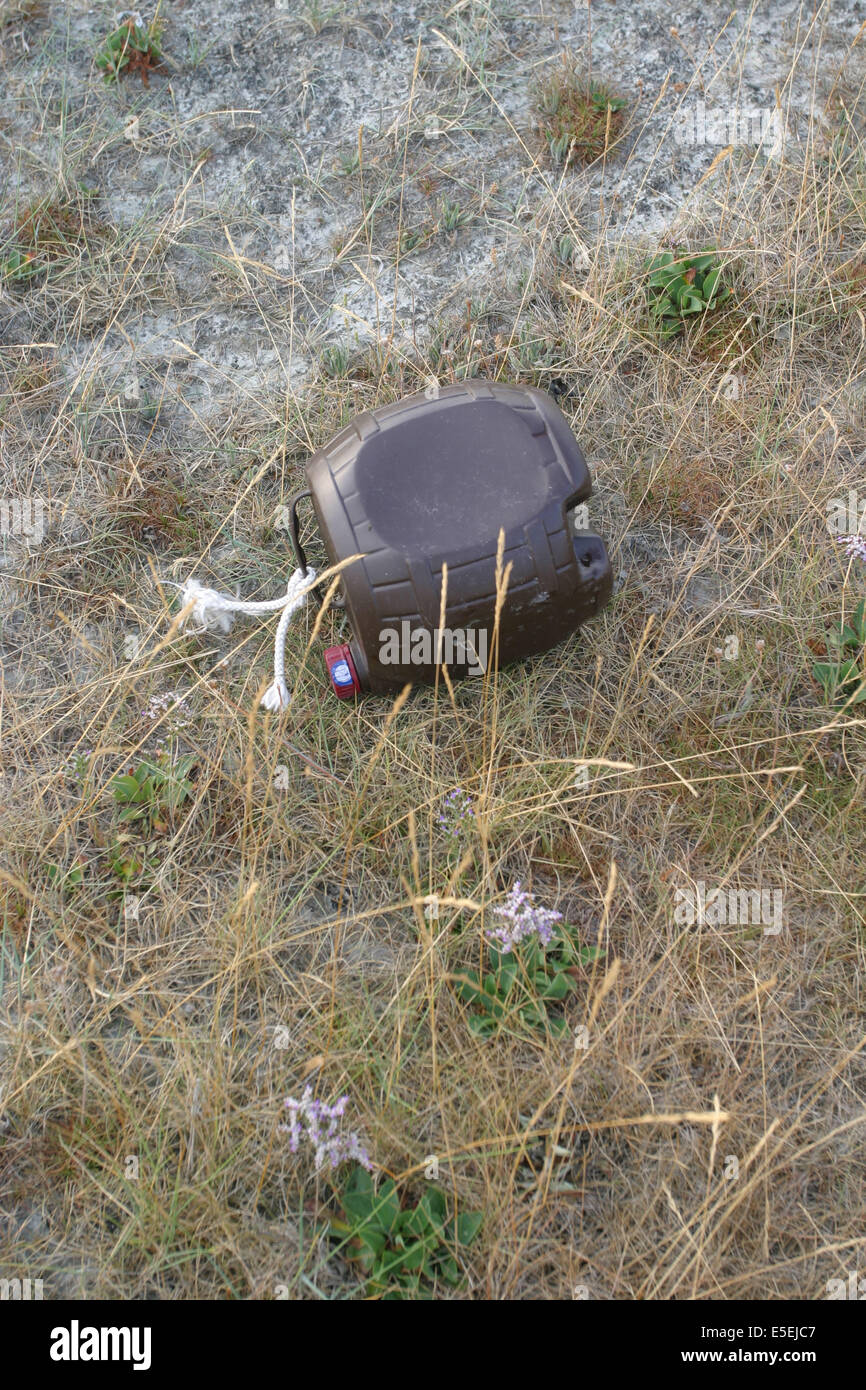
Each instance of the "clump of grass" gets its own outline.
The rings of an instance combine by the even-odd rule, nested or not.
[[[708,362],[722,362],[737,360],[739,372],[747,365],[754,365],[760,360],[763,346],[761,328],[755,316],[747,313],[738,307],[732,295],[727,300],[722,310],[696,320],[699,330],[690,340],[690,351]]]
[[[321,0],[303,0],[297,10],[298,19],[307,24],[314,35],[318,35],[330,24],[342,16],[344,12],[344,5],[324,5]],[[287,11],[291,8],[285,4],[282,8]]]
[[[207,523],[200,510],[193,504],[179,477],[163,477],[145,478],[143,486],[137,491],[128,496],[121,492],[116,493],[113,504],[113,515],[128,535],[136,542],[158,540],[193,545],[200,540]],[[147,420],[152,411],[146,406],[142,417]]]
[[[430,224],[409,228],[403,228],[400,233],[399,244],[399,256],[404,257],[421,248],[429,242],[435,231],[435,227]]]
[[[24,207],[14,219],[0,248],[0,280],[19,284],[29,282],[48,269],[51,264],[76,254],[85,247],[87,231],[86,205],[90,190],[81,190],[83,196],[78,200],[45,197]]]
[[[45,9],[44,0],[0,0],[0,30],[15,24],[21,24],[33,19]]]
[[[51,360],[41,352],[24,347],[16,350],[8,350],[14,361],[8,363],[0,357],[0,377],[10,394],[0,396],[0,417],[5,403],[32,404],[46,394],[54,382],[54,368]]]
[[[552,72],[537,89],[534,98],[539,127],[554,165],[567,166],[573,163],[588,165],[605,155],[621,134],[625,123],[627,100],[602,81],[579,71],[570,59],[564,58],[561,65]]]
[[[341,177],[348,178],[353,176],[358,172],[361,163],[360,156],[357,147],[353,147],[352,149],[339,155],[335,166],[336,170]]]
[[[717,466],[708,454],[689,455],[666,458],[663,466],[640,465],[635,471],[629,491],[635,506],[647,514],[658,518],[663,517],[680,526],[692,526],[713,515],[721,504],[724,496],[724,485]]]

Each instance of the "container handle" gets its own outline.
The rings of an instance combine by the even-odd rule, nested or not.
[[[289,529],[292,546],[298,568],[306,575],[309,570],[306,553],[300,539],[297,509],[297,504],[305,498],[311,498],[311,490],[306,488],[298,491],[291,497],[288,504],[289,518]],[[323,600],[323,585],[316,585],[312,592],[317,603],[321,604]],[[345,601],[340,597],[335,596],[332,600],[332,608],[341,609],[345,607]]]
[[[310,489],[301,489],[290,498],[288,506],[289,514],[289,527],[292,546],[298,566],[306,576],[309,568],[305,551],[300,540],[297,505],[301,499],[311,497]]]

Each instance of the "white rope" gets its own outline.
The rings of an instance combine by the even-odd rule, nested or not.
[[[236,614],[253,616],[282,610],[275,637],[274,656],[274,680],[259,703],[270,712],[282,712],[289,706],[290,693],[285,680],[285,641],[292,617],[305,603],[316,578],[316,571],[309,567],[306,572],[298,568],[289,579],[285,594],[277,599],[257,602],[242,601],[205,586],[192,577],[181,588],[181,608],[193,605],[183,624],[184,630],[230,632]]]

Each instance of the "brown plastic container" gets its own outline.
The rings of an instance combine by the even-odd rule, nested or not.
[[[503,563],[513,567],[499,624],[499,665],[549,649],[597,613],[611,596],[612,576],[606,548],[598,535],[574,529],[570,513],[592,493],[589,473],[582,453],[555,401],[539,389],[471,379],[364,413],[312,457],[307,466],[309,492],[331,565],[358,552],[363,557],[343,570],[341,584],[354,638],[325,654],[334,690],[345,697],[362,690],[385,693],[410,682],[434,682],[438,663],[445,662],[452,678],[481,674],[493,661],[496,551],[500,529],[506,530]],[[445,630],[439,632],[443,564],[447,564]],[[300,564],[307,565],[297,537],[295,499],[292,507],[293,535]]]

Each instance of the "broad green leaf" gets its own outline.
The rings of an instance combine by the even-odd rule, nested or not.
[[[400,1204],[396,1184],[393,1179],[388,1178],[382,1185],[377,1195],[375,1206],[376,1217],[386,1231],[392,1231],[400,1214]]]
[[[138,799],[140,792],[140,784],[133,775],[122,774],[113,779],[112,786],[117,800]]]
[[[480,1231],[483,1221],[483,1213],[479,1211],[471,1211],[459,1213],[454,1222],[454,1232],[458,1245],[468,1245],[473,1241]]]
[[[440,1230],[445,1223],[447,1212],[447,1205],[445,1197],[441,1191],[434,1187],[428,1187],[419,1204],[419,1209],[423,1209],[435,1229]]]
[[[381,1254],[385,1247],[386,1239],[385,1233],[379,1228],[373,1227],[369,1222],[355,1230],[355,1234],[364,1248],[377,1257]]]
[[[482,990],[477,972],[467,972],[466,975],[452,977],[456,992],[460,998],[466,1002],[474,1003],[482,996]]]
[[[374,1228],[380,1228],[380,1224],[373,1213],[373,1200],[369,1195],[361,1193],[345,1193],[342,1198],[343,1209],[353,1225],[359,1231],[362,1225],[369,1224]]]
[[[547,1020],[547,1014],[543,1007],[536,1003],[532,1003],[520,1011],[520,1015],[523,1021],[528,1025],[534,1027],[543,1027]]]
[[[460,1271],[456,1260],[452,1256],[448,1256],[440,1262],[439,1271],[441,1275],[449,1285],[454,1286],[460,1282]]]
[[[365,1192],[372,1195],[375,1189],[372,1176],[368,1170],[360,1165],[356,1165],[350,1180],[349,1189],[356,1192]]]
[[[590,963],[599,958],[605,956],[605,949],[597,945],[595,946],[589,946],[581,947],[578,952],[580,959],[583,963]]]
[[[469,1029],[473,1034],[486,1036],[496,1031],[496,1023],[490,1018],[483,1015],[474,1014],[469,1017],[468,1022]]]
[[[574,982],[567,976],[560,972],[549,982],[543,994],[544,998],[556,1000],[561,1000],[565,998]]]
[[[718,282],[721,272],[718,267],[709,271],[704,278],[702,288],[704,295],[708,300],[712,298],[714,290]]]

